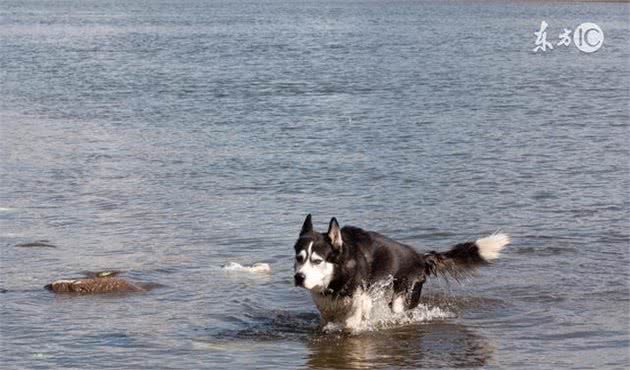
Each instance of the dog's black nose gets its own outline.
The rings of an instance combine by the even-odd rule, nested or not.
[[[296,273],[294,276],[295,286],[303,286],[304,281],[305,279],[305,275],[302,273]]]

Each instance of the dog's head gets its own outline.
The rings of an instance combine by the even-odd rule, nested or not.
[[[334,276],[338,258],[341,254],[343,243],[340,229],[336,219],[332,218],[330,222],[328,233],[319,233],[314,231],[310,213],[306,218],[294,247],[295,251],[294,276],[295,285],[316,292],[322,292],[327,289]]]

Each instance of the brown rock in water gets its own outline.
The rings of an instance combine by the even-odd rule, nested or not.
[[[89,294],[112,293],[142,292],[147,290],[136,284],[120,278],[106,277],[97,277],[95,278],[71,279],[57,280],[45,286],[45,288],[56,293],[70,293]]]
[[[49,248],[57,248],[56,246],[52,244],[47,240],[37,240],[37,241],[25,243],[16,244],[15,247],[24,248],[42,247]]]

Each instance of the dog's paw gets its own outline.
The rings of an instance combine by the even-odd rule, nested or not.
[[[327,334],[335,333],[339,333],[343,331],[344,330],[344,326],[338,323],[329,322],[324,325],[323,325],[321,331]]]

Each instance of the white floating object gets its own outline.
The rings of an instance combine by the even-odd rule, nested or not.
[[[266,263],[255,263],[250,266],[244,266],[238,263],[234,262],[230,262],[227,264],[222,266],[223,269],[227,271],[240,271],[244,272],[265,273],[270,273],[271,269],[270,265]]]

